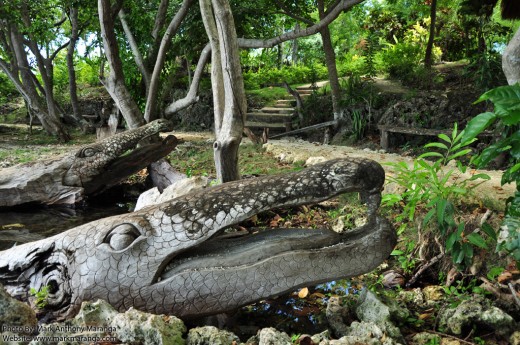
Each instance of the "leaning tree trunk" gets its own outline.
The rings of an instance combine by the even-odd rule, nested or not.
[[[23,45],[23,37],[18,31],[16,27],[12,25],[11,35],[12,49],[15,55],[18,64],[17,69],[20,73],[21,81],[17,77],[6,72],[15,85],[17,89],[22,95],[24,99],[27,103],[31,111],[37,116],[41,123],[43,128],[50,134],[56,136],[60,141],[65,142],[71,138],[58,118],[52,116],[45,111],[43,103],[35,87],[35,78],[31,71],[27,58],[27,54]],[[6,67],[1,69],[7,70],[7,65]]]
[[[228,0],[199,0],[204,23],[210,41],[212,52],[212,84],[214,107],[216,141],[213,146],[215,163],[217,172],[217,178],[221,183],[239,179],[238,160],[238,149],[241,141],[246,110],[246,101],[242,73],[240,65],[237,37],[233,18]]]
[[[108,92],[121,112],[128,126],[132,129],[142,126],[145,122],[141,112],[137,104],[124,84],[124,75],[114,28],[115,17],[112,11],[111,0],[98,0],[98,11],[101,28],[101,32],[105,49],[105,55],[110,66],[110,70],[109,74],[103,82]]]

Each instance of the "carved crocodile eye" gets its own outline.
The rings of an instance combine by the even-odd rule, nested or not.
[[[136,239],[140,237],[140,233],[134,225],[128,223],[124,223],[113,228],[108,234],[104,242],[108,244],[112,249],[118,251],[123,250],[129,247]]]
[[[77,156],[81,158],[84,158],[93,156],[99,151],[91,147],[87,147],[80,150]]]

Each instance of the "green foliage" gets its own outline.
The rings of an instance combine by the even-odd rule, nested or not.
[[[404,250],[394,249],[390,255],[395,256],[401,267],[405,273],[412,273],[415,268],[418,261],[412,254],[415,248],[416,244],[414,241],[408,241],[405,246]]]
[[[14,86],[5,74],[0,71],[0,102],[4,103],[5,102],[16,93],[16,90]]]
[[[262,68],[256,71],[250,71],[244,72],[244,81],[246,89],[252,90],[267,86],[281,85],[284,81],[290,84],[310,83],[317,80],[326,79],[327,77],[327,70],[325,66],[320,64],[315,64],[310,67],[303,65],[296,65],[284,66],[280,69],[276,68]]]
[[[421,62],[424,57],[428,35],[428,30],[417,22],[412,28],[407,31],[404,37],[401,41],[394,37],[394,44],[386,43],[386,47],[378,54],[380,69],[391,77],[402,81],[406,84],[414,83],[417,86],[417,73],[425,74]],[[438,47],[434,46],[432,53],[434,63],[439,61],[442,53]],[[425,26],[429,21],[424,21]]]
[[[491,51],[486,51],[486,52],[475,54],[470,59],[470,63],[466,69],[466,74],[472,77],[478,89],[484,91],[490,90],[490,89],[506,83],[506,79],[502,69],[501,54]]]
[[[507,200],[505,217],[502,225],[508,229],[509,235],[506,241],[502,242],[499,248],[507,251],[520,263],[520,126],[520,84],[498,87],[483,94],[475,103],[486,101],[491,101],[494,105],[494,111],[479,114],[468,123],[464,131],[463,140],[469,141],[474,139],[479,134],[494,124],[498,125],[502,130],[503,135],[498,141],[490,145],[483,150],[480,155],[476,156],[472,161],[479,167],[485,167],[494,159],[505,152],[509,154],[511,158],[511,165],[503,174],[501,184],[516,183],[517,189],[514,196]]]
[[[31,296],[35,297],[35,302],[37,307],[41,309],[42,309],[47,305],[47,301],[50,287],[47,284],[46,286],[42,286],[40,290],[37,290],[33,288],[30,289],[30,292]]]
[[[415,160],[411,168],[404,162],[387,164],[394,168],[396,175],[388,180],[404,188],[401,194],[388,194],[383,197],[383,203],[392,206],[404,202],[403,213],[399,220],[414,221],[417,209],[421,209],[425,214],[422,220],[422,227],[435,224],[435,228],[445,241],[446,252],[450,254],[454,263],[463,266],[469,265],[473,256],[474,247],[487,248],[486,240],[478,233],[465,234],[465,223],[457,221],[457,208],[461,199],[468,196],[473,188],[482,182],[469,184],[477,180],[488,180],[489,176],[482,174],[477,174],[467,178],[458,177],[466,171],[467,167],[458,160],[472,151],[467,147],[475,140],[463,141],[464,132],[459,133],[456,124],[450,137],[444,134],[438,136],[441,141],[429,143],[424,147],[437,149],[437,151],[426,152]],[[492,229],[487,228],[483,230],[492,241],[497,237]],[[428,157],[437,159],[432,163],[423,159]],[[455,161],[455,167],[450,168],[448,165],[451,161]]]
[[[351,50],[341,57],[340,61],[337,66],[338,74],[340,76],[357,75],[361,75],[365,72],[366,68],[365,58],[357,52]]]
[[[375,54],[378,48],[378,41],[377,36],[373,33],[369,33],[366,41],[365,58],[365,69],[366,67],[365,73],[368,77],[372,77],[376,76]]]

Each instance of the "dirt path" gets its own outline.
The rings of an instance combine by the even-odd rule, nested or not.
[[[377,161],[382,164],[389,175],[394,173],[391,167],[384,165],[384,163],[397,162],[407,162],[410,166],[414,163],[412,158],[384,152],[385,151],[374,151],[367,149],[361,150],[351,147],[345,146],[323,145],[308,142],[301,140],[285,139],[283,140],[272,140],[263,146],[267,152],[272,154],[282,161],[290,163],[298,161],[303,161],[312,164],[315,162],[337,158],[352,157],[362,157],[371,159]],[[463,175],[452,174],[451,182],[458,178],[469,178],[471,173],[486,173],[492,178],[474,189],[475,193],[476,201],[488,207],[499,210],[504,210],[505,201],[509,196],[513,195],[516,189],[516,185],[510,184],[503,186],[500,183],[502,175],[502,171],[477,171],[473,170]],[[387,192],[395,190],[395,186],[390,185],[385,188]]]

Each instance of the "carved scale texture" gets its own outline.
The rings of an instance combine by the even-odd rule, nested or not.
[[[50,253],[59,259],[59,271],[51,277],[59,282],[60,291],[53,291],[48,308],[55,308],[58,316],[71,316],[78,309],[82,301],[103,298],[120,310],[133,306],[142,310],[188,316],[220,312],[287,291],[295,287],[359,274],[373,269],[387,257],[395,244],[395,233],[387,221],[375,216],[384,180],[384,171],[378,163],[363,159],[342,159],[330,161],[293,173],[232,182],[181,197],[166,203],[146,208],[134,213],[111,217],[89,223],[44,240],[20,246],[0,253],[0,282],[6,285],[10,292],[22,298],[24,289],[37,288],[46,284],[43,272]],[[289,251],[265,258],[255,263],[226,268],[204,267],[183,271],[159,282],[158,276],[169,262],[185,250],[201,244],[220,230],[244,220],[260,212],[276,207],[284,207],[322,201],[344,192],[360,192],[366,196],[369,204],[369,223],[365,228],[366,233],[345,238],[336,245],[312,250]],[[129,229],[133,237],[124,248],[113,248],[113,240],[122,229]]]
[[[69,153],[52,159],[18,165],[0,170],[0,207],[13,206],[25,203],[62,204],[73,204],[81,200],[84,192],[85,184],[95,179],[101,179],[104,171],[111,162],[127,151],[135,147],[142,139],[162,131],[171,130],[171,122],[164,120],[156,120],[142,127],[115,135],[97,143],[87,145]]]

